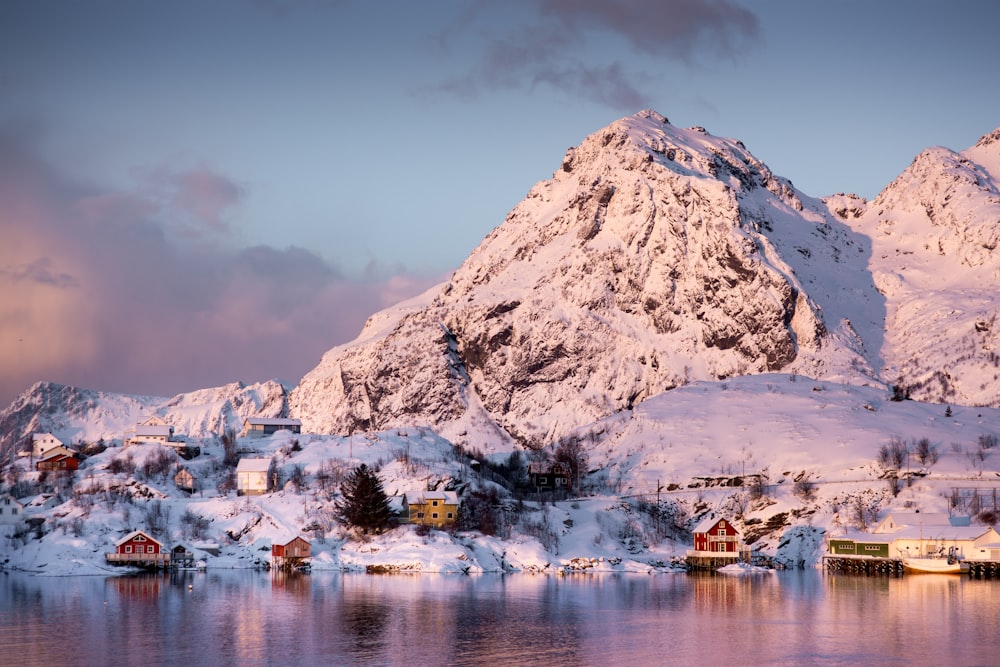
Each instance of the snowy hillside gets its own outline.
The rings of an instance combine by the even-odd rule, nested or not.
[[[288,389],[274,380],[247,386],[239,382],[222,387],[194,391],[169,398],[123,395],[42,382],[37,383],[18,398],[0,414],[0,456],[7,458],[15,451],[24,447],[33,433],[50,432],[67,444],[92,443],[101,440],[120,443],[124,433],[151,416],[159,416],[178,433],[194,439],[215,438],[224,433],[227,427],[241,430],[245,417],[279,417],[285,414]]]
[[[208,443],[201,457],[182,462],[158,444],[111,448],[86,459],[74,478],[42,478],[23,469],[23,459],[6,477],[8,487],[27,500],[43,489],[56,495],[47,507],[28,511],[46,518],[40,533],[0,526],[0,564],[46,574],[115,573],[103,560],[116,540],[136,529],[148,530],[167,543],[190,546],[209,567],[261,567],[267,562],[271,543],[304,534],[313,542],[313,568],[423,572],[538,571],[669,571],[690,546],[690,529],[702,518],[721,515],[732,519],[753,547],[789,565],[816,565],[824,536],[867,525],[893,511],[950,512],[954,488],[994,490],[1000,485],[1000,411],[892,401],[883,390],[813,381],[800,376],[767,374],[718,382],[696,382],[647,400],[636,408],[580,428],[562,442],[577,442],[587,463],[578,481],[583,494],[560,501],[508,483],[518,475],[503,473],[515,454],[522,476],[528,459],[512,447],[487,455],[459,450],[429,429],[412,428],[343,436],[280,433],[270,438],[242,440],[239,446],[274,461],[279,488],[262,496],[236,496],[220,444]],[[379,536],[360,539],[333,519],[339,485],[347,471],[362,462],[377,469],[388,495],[412,497],[428,489],[457,490],[464,502],[493,517],[490,530],[425,531],[405,524]],[[181,465],[198,480],[195,492],[179,490],[172,477]],[[894,463],[880,452],[894,442],[904,443],[903,457]],[[532,456],[552,456],[551,449]]]
[[[847,222],[871,239],[871,273],[885,300],[885,343],[882,352],[882,377],[888,382],[904,386],[915,399],[971,405],[1000,405],[1000,357],[998,353],[997,297],[1000,274],[1000,135],[999,129],[983,137],[973,148],[957,153],[941,147],[926,150],[857,217]]]
[[[215,544],[218,566],[254,566],[277,537],[305,533],[316,540],[315,567],[455,571],[575,568],[618,570],[670,569],[670,559],[683,553],[693,522],[712,513],[730,516],[758,548],[787,562],[815,562],[822,535],[865,525],[891,509],[956,510],[955,488],[992,493],[1000,484],[997,445],[1000,428],[1000,370],[996,297],[1000,283],[1000,129],[963,152],[929,148],[872,202],[847,193],[812,199],[772,172],[737,140],[714,137],[702,128],[678,129],[650,110],[601,128],[567,153],[551,179],[538,183],[442,286],[372,316],[357,339],[329,350],[293,390],[273,382],[205,389],[167,398],[126,396],[39,382],[0,414],[3,490],[37,504],[45,528],[36,534],[9,529],[3,554],[13,566],[50,572],[100,571],[109,542],[145,524],[167,540]],[[377,469],[394,496],[444,489],[458,491],[486,531],[427,532],[408,525],[362,541],[332,519],[341,478],[360,461]],[[218,437],[250,416],[300,418],[304,433],[239,443],[277,465],[279,490],[255,499],[234,496],[234,458]],[[527,462],[551,461],[558,447],[583,451],[586,464],[575,479],[580,496],[556,505],[526,489]],[[13,455],[35,433],[49,431],[70,445],[93,445],[73,476],[44,475]],[[160,445],[121,446],[123,433],[154,415],[203,448],[190,462]],[[183,466],[199,480],[194,494],[178,489],[171,476]]]

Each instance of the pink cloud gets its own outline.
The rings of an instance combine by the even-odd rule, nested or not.
[[[83,186],[38,159],[37,142],[0,129],[0,317],[0,408],[39,379],[110,391],[164,395],[240,380],[253,381],[276,378],[293,382],[317,363],[326,349],[355,337],[368,316],[391,302],[425,290],[437,279],[408,275],[402,268],[385,277],[351,282],[335,267],[306,249],[261,246],[239,249],[226,245],[226,219],[239,204],[243,190],[231,179],[205,168],[148,171],[140,192],[120,192]],[[199,225],[216,233],[192,245],[176,232],[176,216],[188,216],[183,228]]]

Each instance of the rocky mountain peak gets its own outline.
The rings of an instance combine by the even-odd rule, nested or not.
[[[407,315],[382,337],[365,339],[331,352],[290,397],[291,409],[310,429],[344,431],[426,420],[434,424],[476,414],[497,424],[500,431],[530,445],[540,445],[585,421],[597,419],[688,381],[787,369],[818,354],[826,331],[820,309],[810,301],[792,269],[766,235],[773,219],[784,216],[811,228],[824,223],[821,215],[802,221],[803,201],[787,180],[776,177],[739,142],[671,126],[664,116],[648,111],[612,123],[569,150],[551,179],[538,183],[463,264],[427,308]]]

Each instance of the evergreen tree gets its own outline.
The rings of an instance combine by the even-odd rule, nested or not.
[[[381,481],[377,474],[362,463],[350,473],[341,486],[342,497],[336,504],[337,517],[340,522],[360,528],[366,535],[369,531],[378,533],[388,526],[392,515],[392,511]]]

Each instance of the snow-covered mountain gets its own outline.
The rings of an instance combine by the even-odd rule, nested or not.
[[[94,422],[103,425],[102,411],[129,422],[153,409],[195,434],[217,432],[233,420],[249,414],[299,416],[306,431],[337,434],[414,426],[429,426],[454,442],[486,451],[515,441],[534,448],[687,382],[779,371],[846,384],[901,387],[918,399],[975,405],[1000,405],[995,296],[1000,270],[995,249],[1000,230],[1000,130],[963,152],[929,148],[871,203],[849,193],[813,199],[773,172],[736,140],[712,136],[702,128],[677,129],[655,112],[645,111],[602,128],[568,151],[551,179],[538,183],[443,286],[372,316],[356,340],[331,349],[288,396],[273,383],[206,390],[168,400],[102,395]],[[42,384],[33,388],[0,415],[3,447],[35,430],[59,430],[59,404],[80,424],[96,393]],[[65,426],[98,437],[105,426]]]
[[[877,383],[886,306],[868,271],[872,243],[823,201],[807,197],[749,153],[741,142],[712,136],[702,128],[678,129],[648,110],[608,125],[569,150],[552,179],[539,183],[457,270],[451,281],[417,301],[376,315],[355,342],[332,349],[290,396],[290,409],[310,431],[343,432],[416,423],[430,424],[460,441],[472,422],[496,423],[499,434],[535,447],[659,393],[689,382],[781,370],[852,383]]]
[[[982,138],[974,147],[958,153],[942,147],[927,149],[859,214],[847,217],[848,224],[871,239],[872,254],[869,269],[886,303],[881,373],[885,380],[905,387],[916,399],[972,405],[1000,405],[1000,360],[998,349],[997,299],[1000,274],[1000,136],[1000,128]]]
[[[32,433],[51,432],[66,443],[106,441],[121,441],[124,433],[151,416],[157,416],[174,427],[176,432],[195,439],[210,438],[220,435],[228,428],[240,429],[246,417],[280,417],[286,413],[289,389],[275,380],[249,385],[234,383],[217,388],[199,390],[166,398],[109,393],[46,382],[38,382],[15,400],[7,409],[0,413],[0,455],[4,456],[26,444]]]

